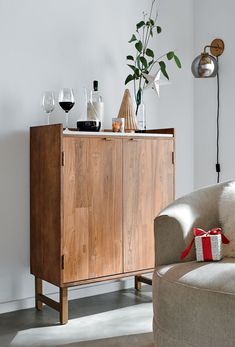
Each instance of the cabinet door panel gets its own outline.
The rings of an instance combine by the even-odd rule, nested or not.
[[[102,138],[70,138],[68,137],[64,139],[65,160],[64,175],[64,198],[65,202],[64,206],[64,282],[70,282],[120,273],[123,271],[122,256],[122,143],[121,139],[113,139],[107,142]]]
[[[138,139],[130,140],[126,139],[123,143],[123,226],[124,248],[124,272],[153,268],[154,266],[154,236],[153,227],[154,219],[162,209],[174,199],[174,166],[172,163],[173,140],[165,139]]]

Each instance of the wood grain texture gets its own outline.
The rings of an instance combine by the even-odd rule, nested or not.
[[[40,301],[42,303],[47,304],[45,305],[49,306],[55,310],[59,312],[61,311],[61,307],[60,303],[52,299],[47,296],[46,296],[43,294],[38,294],[37,297],[38,301]]]
[[[66,288],[60,288],[60,302],[59,306],[60,318],[60,324],[67,324],[68,320],[68,289]]]
[[[122,260],[122,139],[112,139],[85,137],[81,138],[65,137],[64,140],[65,164],[64,171],[64,253],[64,283],[120,273],[123,271]]]
[[[116,280],[133,276],[137,275],[141,275],[151,273],[154,271],[154,268],[151,269],[143,270],[128,272],[130,273],[121,273],[113,275],[99,277],[87,279],[79,281],[76,281],[65,283],[62,284],[62,287],[68,287],[66,288],[89,284],[101,282]]]
[[[89,187],[86,185],[87,171],[87,160],[88,140],[83,138],[83,139],[64,138],[64,151],[65,155],[64,178],[64,242],[63,246],[64,262],[63,281],[66,282],[71,280],[89,278],[89,252],[88,245],[89,241],[88,218],[88,191]]]
[[[43,292],[43,285],[42,280],[36,277],[35,278],[35,306],[37,310],[42,311],[43,307],[43,305],[42,301],[38,300],[38,295],[41,295]]]
[[[150,268],[154,268],[154,241],[153,222],[159,211],[174,199],[174,166],[172,163],[173,139],[147,139],[140,138],[136,139],[123,139],[123,227],[124,249],[124,272],[127,272]]]
[[[152,279],[144,276],[142,275],[138,276],[135,276],[135,280],[139,282],[140,283],[144,283],[152,286]]]
[[[62,135],[62,125],[49,125],[51,126],[35,127],[30,129],[30,248],[31,273],[35,275],[36,306],[40,311],[44,303],[59,311],[61,324],[66,324],[68,320],[68,295],[67,288],[74,286],[122,278],[135,275],[135,286],[139,288],[140,282],[151,283],[141,275],[153,271],[154,262],[153,221],[159,211],[174,199],[174,155],[174,138],[154,137],[138,137],[134,135],[130,138],[114,137],[106,135],[97,137],[91,135],[72,136]],[[60,287],[60,301],[56,302],[42,294],[42,279]],[[165,133],[174,134],[174,129],[165,129]]]
[[[141,290],[142,286],[142,284],[139,280],[139,276],[135,276],[134,279],[134,286],[137,291]]]
[[[49,125],[51,126],[32,127],[30,130],[30,257],[31,273],[38,277],[51,283],[59,285],[60,283],[61,225],[62,217],[61,208],[62,204],[61,193],[61,162],[62,140],[62,125]]]

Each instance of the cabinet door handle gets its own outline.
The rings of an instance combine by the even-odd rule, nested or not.
[[[111,141],[111,138],[103,138],[103,140],[107,141]]]
[[[137,141],[139,140],[136,138],[131,138],[128,140],[134,142]]]

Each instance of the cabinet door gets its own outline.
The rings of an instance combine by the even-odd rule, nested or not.
[[[153,228],[154,218],[159,214],[160,210],[172,201],[174,197],[174,166],[172,163],[173,139],[142,139],[126,139],[123,143],[123,226],[124,248],[124,272],[127,272],[144,269],[149,269],[154,267],[154,235]]]
[[[64,282],[71,282],[86,279],[116,274],[123,272],[122,253],[122,139],[97,138],[93,137],[80,138],[64,137],[65,162],[64,173]]]

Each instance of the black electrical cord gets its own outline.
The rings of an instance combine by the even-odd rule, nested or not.
[[[218,68],[217,77],[217,119],[216,124],[217,122],[216,129],[216,146],[217,150],[216,155],[216,165],[217,179],[217,183],[221,182],[220,181],[220,172],[221,170],[219,161],[220,153],[220,114],[220,87],[219,68],[219,58],[217,57]]]

